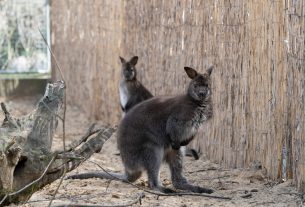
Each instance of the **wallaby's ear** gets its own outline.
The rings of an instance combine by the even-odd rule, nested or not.
[[[208,75],[210,76],[213,70],[214,66],[212,66],[208,68],[207,71]]]
[[[189,78],[194,79],[198,74],[196,70],[192,68],[188,67],[184,67],[184,69],[187,74]]]
[[[135,66],[136,65],[138,60],[138,56],[135,56],[131,58],[129,62],[131,65]]]
[[[119,57],[122,64],[126,63],[126,60],[120,56]]]

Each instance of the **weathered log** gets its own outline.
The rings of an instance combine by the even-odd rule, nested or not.
[[[79,140],[67,147],[68,150],[64,151],[52,152],[51,147],[54,133],[57,126],[58,120],[63,118],[58,114],[61,108],[65,90],[64,82],[60,81],[55,83],[47,85],[45,93],[43,97],[39,102],[35,110],[25,116],[20,118],[16,118],[11,115],[3,103],[1,103],[1,108],[6,116],[0,129],[0,206],[5,204],[23,202],[29,199],[34,192],[46,185],[61,177],[64,173],[64,168],[68,172],[74,169],[81,163],[87,159],[94,153],[100,151],[105,141],[110,138],[115,130],[115,127],[103,126],[98,129],[94,129],[94,125],[92,125],[84,136]]]

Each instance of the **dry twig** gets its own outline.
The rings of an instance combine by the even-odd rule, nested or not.
[[[252,193],[248,193],[243,195],[239,196],[242,198],[248,198],[252,197]]]
[[[140,203],[141,206],[141,201],[144,196],[145,196],[144,193],[139,193],[136,198],[136,199],[128,203],[120,205],[92,205],[78,204],[74,204],[58,205],[53,207],[126,207],[131,206],[135,204]]]
[[[66,82],[61,68],[59,65],[57,60],[48,43],[46,39],[42,33],[40,29],[38,29],[46,45],[54,60],[55,61],[56,67],[60,73],[61,78],[63,81],[66,88]],[[66,150],[65,133],[65,127],[66,109],[66,94],[64,94],[63,99],[64,99],[63,108],[63,115],[61,121],[62,121],[63,139],[63,149],[64,153]],[[48,207],[50,207],[56,195],[65,175],[67,170],[67,166],[65,164],[64,169],[64,171],[63,176],[62,176],[59,184],[52,198],[51,199],[49,204]],[[65,158],[62,159],[65,161]]]
[[[96,123],[95,123],[91,124],[91,125],[87,131],[78,142],[74,142],[69,145],[66,150],[69,151],[73,150],[74,149],[82,143],[86,141],[89,137],[96,133],[100,131],[100,129],[94,130],[93,132],[94,126],[95,128]]]

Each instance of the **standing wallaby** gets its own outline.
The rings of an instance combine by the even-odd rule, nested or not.
[[[139,103],[152,97],[154,96],[142,85],[140,81],[137,80],[137,71],[135,67],[136,63],[137,65],[138,58],[139,57],[135,56],[128,61],[121,57],[120,58],[122,65],[122,77],[119,88],[120,99],[121,107],[124,113],[126,113],[134,106]]]
[[[138,56],[134,56],[127,62],[124,58],[120,57],[120,58],[122,65],[121,79],[119,89],[121,107],[124,114],[123,115],[126,113],[133,107],[139,103],[145,100],[152,98],[153,96],[141,83],[141,82],[137,80],[137,71],[135,67],[135,64],[136,66],[138,60]],[[186,148],[183,150],[184,154],[188,156],[193,156],[197,161],[199,158],[198,152],[194,149],[190,149]]]
[[[183,156],[179,146],[185,146],[193,139],[197,132],[200,125],[212,116],[211,85],[210,76],[213,68],[209,68],[206,73],[202,74],[191,68],[185,67],[186,74],[192,79],[190,83],[186,94],[172,97],[155,97],[138,104],[129,111],[122,120],[119,125],[117,135],[118,146],[125,169],[125,174],[118,178],[133,182],[138,179],[143,171],[147,171],[149,184],[150,188],[166,193],[171,193],[173,190],[163,187],[159,180],[159,173],[162,161],[166,161],[169,164],[173,186],[178,189],[187,190],[198,193],[212,193],[214,190],[190,184],[182,173],[182,166]],[[87,178],[92,177],[107,178],[111,178],[111,176],[101,173],[73,175],[69,178]]]

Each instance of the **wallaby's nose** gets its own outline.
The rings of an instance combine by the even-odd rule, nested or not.
[[[205,88],[204,88],[200,90],[198,94],[200,98],[203,98],[209,95],[210,91],[209,93],[209,89]]]
[[[206,91],[200,91],[198,94],[200,98],[202,98],[206,96]]]

